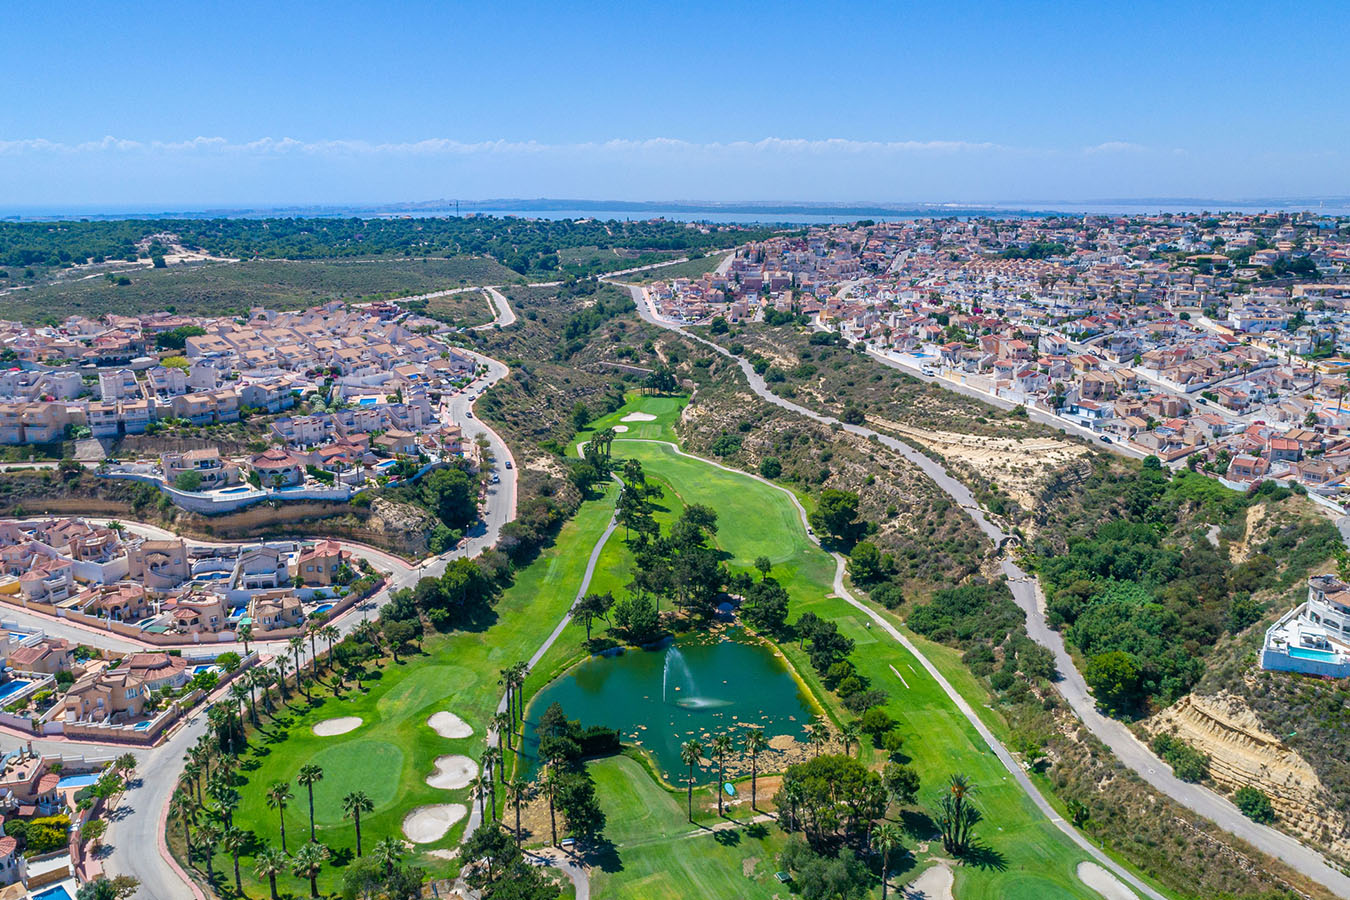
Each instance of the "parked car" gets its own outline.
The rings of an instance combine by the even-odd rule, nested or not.
[[[508,460],[506,461],[505,462],[505,468],[509,470],[513,468],[513,464],[512,461]]]

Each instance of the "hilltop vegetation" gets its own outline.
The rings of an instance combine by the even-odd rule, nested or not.
[[[520,277],[491,258],[464,256],[446,259],[328,260],[251,260],[236,262],[216,262],[161,268],[143,267],[112,278],[102,276],[44,283],[0,295],[0,318],[52,325],[73,314],[96,318],[109,314],[130,315],[166,310],[184,315],[238,315],[258,305],[280,310],[304,308],[334,300],[365,301],[432,292],[466,285],[502,283]],[[488,319],[486,301],[476,293],[436,299],[438,312],[463,314],[458,324],[475,324]]]
[[[617,270],[688,252],[722,248],[765,237],[770,229],[717,226],[700,229],[673,222],[584,221],[475,217],[357,219],[353,218],[185,219],[0,223],[0,266],[54,268],[91,261],[130,260],[152,256],[155,248],[143,244],[154,235],[174,235],[183,247],[219,257],[241,258],[317,259],[416,256],[490,256],[519,274],[563,274],[580,275]],[[562,252],[585,248],[564,266]]]

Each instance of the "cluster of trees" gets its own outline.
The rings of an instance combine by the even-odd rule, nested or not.
[[[1101,703],[1120,714],[1139,714],[1152,703],[1168,703],[1188,692],[1204,672],[1206,656],[1224,634],[1242,630],[1261,618],[1262,608],[1256,597],[1262,591],[1290,586],[1311,567],[1340,552],[1340,537],[1331,523],[1319,520],[1287,524],[1266,535],[1244,562],[1235,563],[1209,541],[1191,534],[1199,521],[1245,531],[1245,509],[1252,503],[1281,502],[1290,492],[1270,485],[1250,495],[1239,495],[1198,474],[1183,470],[1171,476],[1153,457],[1129,474],[1098,472],[1084,490],[1085,510],[1101,523],[1084,536],[1068,535],[1065,549],[1038,545],[1036,567],[1046,589],[1048,617],[1086,657],[1085,675]]]
[[[557,349],[557,357],[565,361],[585,346],[585,339],[589,334],[620,315],[634,311],[636,307],[628,291],[588,279],[576,283],[576,289],[582,296],[593,296],[593,302],[576,311],[567,319],[562,331],[563,345]]]
[[[502,583],[511,576],[508,561],[493,554],[469,559],[461,557],[448,561],[441,577],[422,577],[413,589],[401,588],[393,593],[381,616],[384,622],[407,622],[420,635],[420,612],[438,631],[445,632],[485,615],[498,594]]]
[[[826,754],[789,767],[775,796],[781,826],[790,833],[801,831],[805,837],[791,840],[779,858],[784,870],[792,875],[796,891],[804,898],[827,900],[867,897],[872,884],[872,871],[864,858],[869,857],[878,864],[883,899],[887,894],[891,860],[904,853],[901,828],[885,818],[892,804],[911,807],[918,801],[919,779],[910,767],[891,763],[879,775],[848,755]]]
[[[427,218],[412,219],[360,218],[185,219],[0,223],[0,265],[23,267],[123,259],[134,261],[142,255],[136,244],[156,233],[176,233],[185,246],[218,255],[246,258],[318,259],[339,257],[489,255],[518,272],[554,272],[560,267],[559,249],[674,251],[719,249],[767,235],[769,230],[725,226],[706,230],[686,228],[683,223],[655,221],[618,222],[478,217]],[[637,261],[606,252],[594,266],[572,266],[574,274],[589,270],[604,271],[634,265]],[[163,248],[152,246],[143,254],[150,257],[163,254]]]

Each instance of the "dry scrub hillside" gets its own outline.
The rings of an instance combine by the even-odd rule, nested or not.
[[[866,539],[894,556],[899,579],[909,591],[925,592],[937,585],[957,582],[981,568],[991,548],[965,514],[912,463],[878,443],[822,425],[762,401],[748,389],[735,364],[719,359],[706,369],[695,368],[701,382],[678,427],[683,442],[693,452],[720,459],[731,465],[764,474],[778,473],[775,479],[810,495],[829,487],[859,494],[859,517],[878,526],[876,533]]]

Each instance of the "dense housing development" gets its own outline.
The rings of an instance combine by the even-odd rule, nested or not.
[[[1346,410],[1350,341],[1350,233],[1342,220],[1314,215],[1167,215],[1010,220],[918,220],[879,225],[820,228],[747,246],[717,272],[655,284],[650,294],[662,315],[685,323],[723,317],[729,322],[791,314],[806,316],[885,360],[998,401],[1034,407],[1109,443],[1114,442],[1245,485],[1269,478],[1295,483],[1332,500],[1350,487],[1350,410]]]

